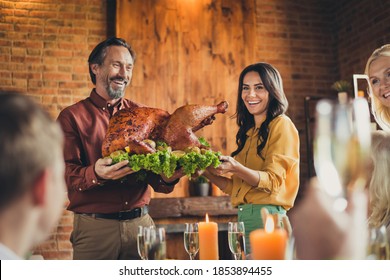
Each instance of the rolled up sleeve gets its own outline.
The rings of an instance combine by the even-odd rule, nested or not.
[[[273,124],[274,126],[271,130],[268,141],[269,141],[266,153],[265,161],[261,171],[259,173],[260,180],[257,189],[271,193],[279,193],[281,188],[290,187],[285,183],[292,177],[299,178],[299,134],[295,127],[291,121],[287,121],[282,118],[281,120]],[[294,185],[298,185],[295,182]]]

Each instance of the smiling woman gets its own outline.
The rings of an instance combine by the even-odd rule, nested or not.
[[[213,183],[223,191],[231,196],[232,205],[238,208],[238,221],[243,221],[245,226],[246,250],[247,254],[251,252],[249,240],[249,235],[253,230],[264,227],[260,211],[264,207],[272,214],[278,214],[281,219],[293,205],[299,188],[299,136],[296,127],[285,113],[288,107],[288,103],[284,91],[281,77],[277,69],[267,63],[257,63],[248,66],[241,72],[238,83],[236,116],[239,129],[236,138],[237,149],[230,156],[220,156],[222,163],[216,168],[208,168],[204,174]],[[233,174],[227,178],[227,173]]]
[[[368,60],[366,66],[365,73],[369,78],[372,90],[370,93],[372,100],[372,112],[377,122],[383,130],[390,130],[390,44],[386,44],[379,48],[374,51]]]
[[[267,108],[269,100],[269,92],[266,90],[258,73],[254,71],[250,71],[245,75],[242,88],[242,92],[241,96],[248,110],[255,118],[256,123],[256,119],[263,118],[267,112]]]

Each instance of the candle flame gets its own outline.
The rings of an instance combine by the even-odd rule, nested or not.
[[[207,212],[205,218],[206,223],[210,222],[209,221],[209,217]]]
[[[270,215],[268,215],[266,219],[265,227],[265,231],[268,233],[272,233],[274,230],[274,220],[272,216]]]

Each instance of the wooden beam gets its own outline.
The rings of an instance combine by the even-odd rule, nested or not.
[[[176,198],[156,198],[152,199],[149,206],[150,210],[150,215],[155,219],[190,217],[204,217],[207,212],[211,216],[228,216],[237,215],[237,209],[232,207],[230,201],[230,197],[226,196],[215,197],[211,196],[205,197],[198,197]]]

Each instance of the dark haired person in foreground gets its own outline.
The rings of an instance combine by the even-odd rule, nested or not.
[[[27,96],[13,92],[0,92],[0,223],[0,260],[21,259],[27,258],[30,250],[48,237],[51,231],[58,221],[64,207],[66,191],[64,177],[64,166],[62,149],[63,136],[59,125],[52,120],[49,115],[36,104]]]

